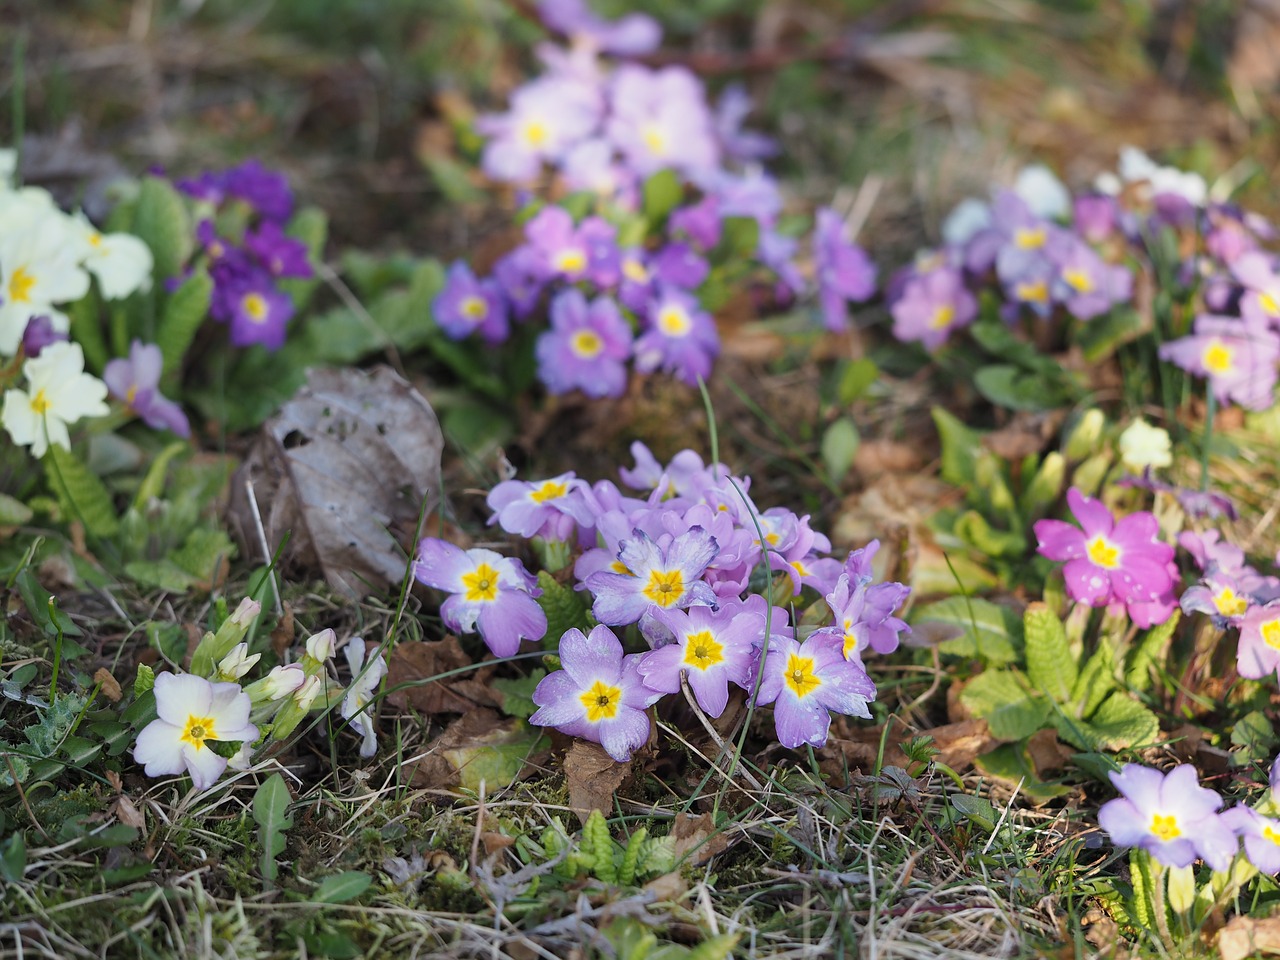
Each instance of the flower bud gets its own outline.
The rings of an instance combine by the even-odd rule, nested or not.
[[[248,644],[243,642],[236,645],[227,656],[219,662],[217,679],[221,681],[237,681],[251,670],[254,665],[261,659],[261,654],[248,655]]]
[[[336,648],[336,635],[332,629],[327,629],[310,637],[306,642],[306,651],[309,656],[321,663],[329,659],[334,655]]]
[[[313,705],[324,689],[326,684],[324,679],[318,675],[312,675],[307,677],[305,681],[294,693],[294,702],[304,711],[311,709]]]
[[[304,682],[306,678],[302,668],[294,663],[286,666],[276,666],[262,682],[262,692],[266,700],[278,700],[295,692]]]

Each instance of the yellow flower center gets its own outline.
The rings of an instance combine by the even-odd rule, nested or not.
[[[930,320],[930,328],[937,330],[945,329],[953,322],[955,315],[955,309],[950,303],[936,307]]]
[[[678,306],[668,306],[659,313],[657,321],[658,328],[664,335],[672,337],[681,337],[687,335],[691,330],[692,322],[686,311]]]
[[[31,302],[31,290],[35,284],[36,280],[24,267],[19,266],[10,277],[9,288],[10,299],[14,302]]]
[[[642,592],[653,603],[664,608],[672,606],[684,596],[685,588],[681,571],[677,569],[669,571],[656,570],[651,572],[649,582]]]
[[[1042,280],[1017,284],[1015,290],[1016,297],[1023,302],[1046,303],[1049,298],[1048,284]]]
[[[655,124],[647,124],[642,131],[642,139],[649,150],[656,155],[661,155],[665,153],[667,145],[667,139],[660,127]]]
[[[587,260],[584,251],[577,249],[568,249],[560,252],[555,256],[554,266],[560,272],[568,274],[581,272],[586,268]]]
[[[1087,543],[1086,548],[1088,558],[1092,563],[1107,569],[1114,569],[1119,567],[1120,549],[1101,535],[1099,535]]]
[[[570,339],[570,347],[574,354],[585,360],[590,360],[595,358],[603,351],[604,345],[603,339],[594,331],[586,330],[579,330]]]
[[[723,661],[723,645],[715,640],[709,631],[703,630],[688,636],[686,640],[686,650],[684,658],[684,663],[689,666],[704,670]]]
[[[49,408],[50,403],[43,389],[36,391],[30,402],[31,408],[34,413],[41,416],[45,415]]]
[[[623,262],[622,268],[622,272],[625,277],[633,282],[642,284],[648,282],[650,278],[648,270],[640,261],[633,259],[628,259]]]
[[[541,504],[564,496],[567,492],[567,483],[563,481],[547,480],[530,493],[530,498],[536,503]]]
[[[260,324],[265,321],[269,312],[268,304],[264,297],[257,293],[249,293],[242,298],[242,308],[252,322]]]
[[[1258,301],[1263,310],[1269,315],[1273,317],[1280,317],[1280,302],[1275,295],[1269,292],[1259,293]]]
[[[616,573],[624,575],[633,575],[631,571],[619,560],[614,560],[610,565],[609,569]]]
[[[537,148],[545,145],[549,138],[549,131],[547,125],[539,120],[534,120],[525,124],[523,131],[525,142],[532,147]]]
[[[1178,838],[1182,833],[1177,824],[1176,816],[1156,813],[1153,816],[1150,828],[1151,833],[1162,841],[1168,841]]]
[[[496,599],[498,589],[499,573],[486,563],[481,563],[471,572],[462,576],[465,599],[469,602],[490,602]]]
[[[1063,271],[1062,276],[1064,281],[1072,288],[1079,293],[1088,293],[1094,290],[1095,286],[1093,279],[1089,274],[1082,270],[1074,269],[1068,269]]]
[[[180,739],[182,742],[190,744],[197,750],[203,749],[205,739],[217,739],[215,728],[215,717],[198,717],[194,715],[189,715]]]
[[[1263,828],[1263,836],[1274,844],[1280,845],[1280,832],[1277,831],[1269,825]]]
[[[1213,601],[1219,613],[1223,616],[1229,617],[1240,616],[1246,611],[1248,604],[1247,598],[1240,596],[1231,587],[1225,587],[1213,597]]]
[[[852,659],[856,653],[858,644],[858,638],[853,632],[853,623],[851,618],[845,617],[842,625],[844,630],[842,652],[845,659],[848,660]]]
[[[622,691],[619,687],[607,686],[601,681],[597,680],[592,687],[580,696],[580,700],[587,709],[587,720],[592,723],[597,723],[604,719],[611,719],[617,714]]]
[[[463,298],[459,306],[460,313],[465,317],[474,321],[480,321],[486,318],[489,309],[486,301],[480,296],[470,295]]]
[[[1224,374],[1232,368],[1234,357],[1234,350],[1215,338],[1206,347],[1202,356],[1202,364],[1209,373],[1216,374]]]
[[[125,401],[126,405],[132,407],[136,398],[138,387],[136,383],[134,383],[129,385],[125,395]]]
[[[1274,649],[1280,650],[1280,618],[1276,618],[1261,624],[1260,629],[1261,635],[1265,643]]]
[[[803,577],[807,576],[811,573],[801,560],[793,560],[789,565],[794,569],[798,576]]]
[[[1043,227],[1035,228],[1020,228],[1015,231],[1015,243],[1017,247],[1028,250],[1041,248],[1046,242],[1046,233]]]
[[[823,683],[814,671],[814,663],[813,658],[800,656],[792,652],[789,656],[784,676],[786,684],[800,699],[812,693]]]
[[[95,248],[101,247],[102,241],[101,233],[94,231],[89,234],[88,240],[89,244]]]

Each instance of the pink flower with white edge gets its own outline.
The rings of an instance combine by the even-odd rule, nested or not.
[[[154,691],[158,716],[139,733],[133,752],[134,760],[143,765],[147,775],[151,777],[189,773],[196,789],[203,790],[213,785],[227,768],[228,761],[213,750],[210,741],[251,743],[259,737],[258,728],[248,721],[252,702],[236,683],[212,683],[198,676],[161,673],[155,679]]]
[[[1133,616],[1136,612],[1159,623],[1159,611],[1164,611],[1164,620],[1173,609],[1172,592],[1174,579],[1170,572],[1174,549],[1158,539],[1158,522],[1151,512],[1136,512],[1117,521],[1104,504],[1072,487],[1066,499],[1081,527],[1056,520],[1040,520],[1033,527],[1039,543],[1038,552],[1052,560],[1066,562],[1063,571],[1067,588],[1073,600],[1095,606],[1122,602]]]
[[[1243,678],[1258,679],[1280,670],[1280,600],[1274,600],[1266,604],[1249,607],[1244,614],[1240,624],[1240,633],[1237,655],[1238,672]]]

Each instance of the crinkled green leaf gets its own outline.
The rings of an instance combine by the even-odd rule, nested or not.
[[[199,270],[186,279],[167,299],[156,333],[156,344],[160,347],[163,358],[163,373],[172,383],[199,328],[207,318],[213,289],[213,281],[203,270]]]
[[[1019,659],[1023,643],[1022,634],[1022,622],[1012,610],[984,599],[953,596],[914,610],[912,625],[938,624],[961,631],[961,636],[943,641],[939,646],[941,652],[961,657],[981,659],[985,664],[998,666],[1015,662]]]
[[[1062,622],[1048,606],[1042,603],[1032,603],[1024,613],[1024,637],[1028,675],[1035,688],[1060,703],[1069,703],[1079,675],[1079,667],[1069,645]]]
[[[665,220],[670,213],[680,202],[683,196],[683,187],[679,176],[674,169],[664,168],[646,179],[642,187],[642,209],[647,220],[652,224],[658,224]]]
[[[1174,633],[1181,619],[1181,611],[1175,609],[1172,615],[1165,623],[1152,627],[1145,635],[1129,657],[1129,661],[1125,674],[1125,681],[1128,687],[1137,692],[1144,692],[1150,689],[1153,681],[1154,668],[1162,663],[1166,655]]]
[[[931,413],[940,436],[942,446],[941,463],[941,475],[943,480],[958,486],[967,486],[974,481],[978,457],[982,450],[982,432],[972,429],[941,407],[933,407]]]
[[[1071,699],[1076,706],[1075,712],[1077,716],[1088,718],[1117,686],[1114,658],[1110,644],[1104,639],[1082,668],[1072,690]]]
[[[178,275],[189,258],[193,247],[193,231],[185,203],[175,188],[165,179],[153,175],[143,178],[134,209],[131,231],[145,242],[151,250],[154,258],[154,273],[157,284]]]
[[[81,521],[87,532],[98,538],[112,537],[120,527],[110,493],[102,482],[94,475],[69,451],[58,445],[52,445],[42,460],[48,482],[68,518]]]
[[[1027,737],[1048,724],[1053,711],[1051,702],[1044,696],[1030,693],[1023,689],[1024,684],[1012,671],[989,669],[976,677],[966,685],[960,695],[960,700],[967,710],[975,716],[986,719],[992,735],[999,740],[1016,741]]]
[[[544,646],[549,649],[558,649],[559,642],[564,633],[573,627],[587,632],[591,628],[590,609],[587,595],[559,582],[544,570],[538,573],[538,585],[543,592],[537,600],[547,618],[547,631],[544,637]]]
[[[532,699],[532,695],[537,685],[546,674],[544,669],[538,668],[525,677],[493,679],[490,684],[500,697],[502,711],[510,716],[526,719],[536,711],[537,706]]]
[[[1075,720],[1059,713],[1054,716],[1054,724],[1063,740],[1083,750],[1102,750],[1113,751],[1154,742],[1159,734],[1159,721],[1155,714],[1124,691],[1117,691],[1109,696],[1099,707],[1088,721]]]

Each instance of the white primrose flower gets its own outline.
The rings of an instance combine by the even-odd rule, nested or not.
[[[290,664],[275,667],[271,670],[266,678],[262,681],[262,693],[269,702],[281,699],[292,694],[300,688],[307,678],[300,664]]]
[[[89,275],[79,264],[78,247],[70,233],[69,218],[55,207],[44,192],[24,190],[0,196],[0,285],[0,354],[11,356],[16,353],[31,316],[47,312],[52,305],[78,300],[89,290]]]
[[[70,221],[71,229],[80,244],[80,258],[83,264],[97,279],[102,295],[107,299],[120,299],[140,290],[144,292],[150,287],[154,261],[150,248],[139,237],[126,233],[100,233],[81,211]]]
[[[222,659],[218,666],[218,679],[229,681],[240,680],[261,658],[261,654],[248,655],[248,643],[242,642],[233,647],[230,653]]]
[[[213,750],[208,741],[240,741],[249,745],[259,738],[258,728],[249,721],[251,700],[236,683],[216,683],[188,674],[163,673],[156,676],[154,688],[158,717],[139,733],[133,752],[134,760],[143,765],[147,775],[153,777],[188,772],[196,789],[203,790],[213,785],[227,768],[229,762]]]
[[[336,651],[336,634],[330,627],[312,636],[306,642],[306,651],[309,656],[322,663],[331,658]]]
[[[84,356],[79,344],[62,341],[48,345],[38,356],[23,363],[23,372],[28,382],[28,390],[10,389],[5,392],[0,421],[18,446],[31,446],[33,456],[38,459],[44,455],[51,443],[70,449],[68,426],[84,417],[103,417],[110,411],[105,402],[107,387],[101,380],[84,372]]]
[[[1151,426],[1139,418],[1123,431],[1119,438],[1118,444],[1123,464],[1136,471],[1141,471],[1149,467],[1154,468],[1169,467],[1172,463],[1171,438],[1165,429]]]
[[[1014,192],[1021,197],[1036,216],[1048,219],[1056,219],[1065,218],[1071,211],[1072,206],[1070,193],[1062,182],[1048,167],[1041,164],[1032,164],[1022,169],[1015,180]]]
[[[353,676],[353,681],[344,698],[340,708],[341,715],[350,721],[352,727],[364,737],[360,749],[360,756],[367,758],[373,756],[376,751],[376,736],[372,717],[367,708],[387,671],[386,661],[381,654],[372,660],[362,674],[367,646],[361,637],[353,637],[345,647],[345,655]]]

